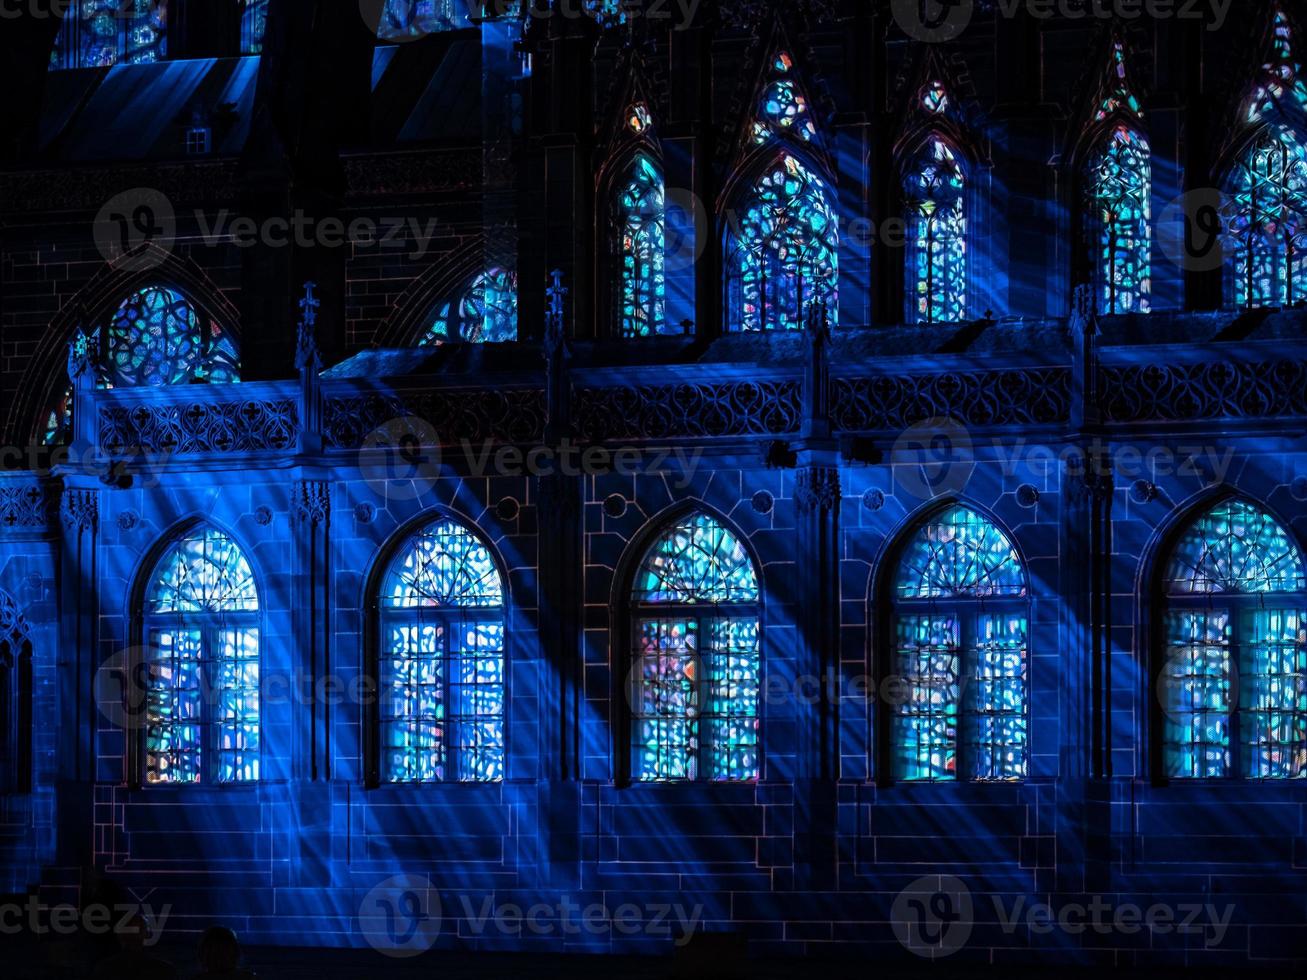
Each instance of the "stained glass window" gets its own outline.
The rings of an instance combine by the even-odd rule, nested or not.
[[[644,337],[665,332],[665,209],[663,174],[660,166],[646,152],[638,152],[633,159],[627,178],[618,195],[619,236],[622,265],[620,309],[621,334],[625,337]]]
[[[775,59],[771,67],[772,79],[763,92],[754,126],[754,141],[761,145],[778,136],[792,135],[804,142],[811,142],[817,133],[810,109],[792,74],[793,62],[789,54],[781,53]]]
[[[266,23],[268,0],[242,0],[241,43],[241,54],[258,54],[262,52]]]
[[[826,302],[832,326],[838,317],[838,232],[836,214],[824,182],[794,156],[784,152],[755,182],[742,210],[728,214],[727,270],[728,276],[726,311],[730,331],[803,330],[808,307],[818,299]]]
[[[504,594],[501,576],[487,547],[468,528],[443,518],[415,533],[393,560],[382,585],[379,730],[380,778],[385,782],[496,781],[504,777],[505,639]]]
[[[146,591],[144,615],[147,682],[145,725],[145,778],[148,783],[236,782],[258,780],[260,744],[258,595],[251,567],[235,541],[216,529],[200,528],[172,543],[154,568]]]
[[[921,526],[905,543],[895,572],[892,670],[901,691],[890,717],[891,770],[895,779],[906,781],[976,780],[995,781],[1023,779],[1027,771],[1028,613],[1026,575],[1012,542],[991,522],[970,509],[952,505]]]
[[[116,309],[105,329],[96,329],[90,339],[90,346],[99,359],[95,367],[97,388],[109,388],[196,383],[232,383],[240,381],[239,355],[231,336],[216,322],[205,317],[174,289],[155,285],[136,290]],[[52,402],[40,434],[46,445],[66,441],[71,428],[72,391],[64,387]]]
[[[1295,55],[1292,28],[1281,10],[1276,9],[1270,56],[1261,67],[1261,77],[1246,103],[1245,116],[1249,123],[1258,123],[1282,112],[1285,106],[1307,107],[1307,87],[1301,78],[1302,68]]]
[[[1169,605],[1163,617],[1163,662],[1158,679],[1165,775],[1178,779],[1235,777],[1272,779],[1307,778],[1307,578],[1300,549],[1272,516],[1244,501],[1226,500],[1207,511],[1186,528],[1172,552],[1163,577]]]
[[[1141,105],[1130,89],[1128,82],[1124,45],[1116,41],[1113,46],[1111,76],[1107,93],[1100,104],[1095,116],[1095,121],[1102,122],[1114,115],[1121,114],[1136,118],[1140,117],[1142,113]]]
[[[623,25],[627,22],[626,5],[626,0],[582,0],[583,9],[587,15],[593,18],[600,27],[606,28]]]
[[[636,103],[629,109],[627,117],[627,128],[636,135],[643,135],[652,127],[652,117],[647,106],[643,103]]]
[[[912,317],[916,322],[941,323],[959,322],[966,318],[968,273],[966,232],[965,175],[954,151],[941,137],[931,137],[907,171],[904,190],[908,213],[907,295],[911,297]]]
[[[1086,173],[1086,212],[1089,219],[1096,295],[1099,314],[1120,314],[1149,311],[1150,306],[1151,276],[1151,166],[1149,145],[1141,135],[1129,126],[1122,124],[1114,127],[1091,158]]]
[[[635,659],[632,686],[632,777],[639,781],[676,781],[687,780],[736,781],[759,778],[759,589],[753,563],[736,536],[709,516],[696,513],[668,527],[649,549],[637,573],[633,590]]]
[[[945,87],[942,82],[933,81],[922,90],[921,101],[922,106],[928,113],[939,114],[946,112],[950,105],[950,101]]]
[[[1247,148],[1234,170],[1229,234],[1233,250],[1232,272],[1234,301],[1242,308],[1290,305],[1307,298],[1307,187],[1307,151],[1299,134],[1285,125],[1270,127]]]
[[[384,0],[375,34],[383,40],[405,40],[443,31],[454,30],[472,26],[468,14],[470,8],[466,0]]]
[[[517,275],[495,266],[472,280],[457,298],[446,301],[438,310],[430,327],[420,342],[421,346],[437,345],[449,342],[483,343],[511,342],[517,339]]]
[[[167,52],[167,0],[73,0],[64,16],[50,63],[51,68],[103,67],[119,64],[154,62],[164,59]]]

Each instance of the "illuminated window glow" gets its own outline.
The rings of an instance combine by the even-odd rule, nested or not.
[[[381,589],[380,711],[380,777],[385,782],[492,782],[504,778],[505,648],[504,592],[500,574],[486,546],[464,526],[443,518],[415,534],[392,562]]]
[[[1169,604],[1163,619],[1163,665],[1159,675],[1164,773],[1174,779],[1243,777],[1257,779],[1295,779],[1307,777],[1307,582],[1301,553],[1285,529],[1268,514],[1246,502],[1225,500],[1195,520],[1176,544],[1163,578]]]
[[[1089,161],[1086,177],[1087,196],[1086,209],[1089,220],[1098,312],[1102,314],[1122,314],[1149,311],[1151,286],[1151,167],[1149,144],[1138,132],[1123,124],[1115,127]]]
[[[483,343],[511,342],[517,340],[517,275],[496,266],[474,278],[459,298],[445,302],[438,311],[431,326],[420,342],[420,346],[432,346],[450,342]]]
[[[171,544],[155,567],[145,599],[145,663],[148,681],[145,709],[145,779],[147,783],[237,782],[258,780],[260,746],[258,597],[252,570],[238,546],[227,536],[213,529],[199,529]]]
[[[633,695],[632,774],[637,781],[739,781],[759,778],[759,739],[758,694],[760,681],[758,585],[752,561],[734,535],[710,517],[698,513],[669,527],[648,551],[636,576],[633,598],[635,602]]]
[[[932,136],[907,172],[905,190],[909,224],[909,255],[906,264],[908,294],[911,298],[913,319],[917,322],[938,323],[960,322],[967,317],[967,258],[965,193],[966,189],[965,175],[955,153],[941,138]]]
[[[454,30],[470,27],[471,22],[468,16],[469,7],[466,0],[385,0],[376,34],[380,39],[401,41],[443,31]]]
[[[1013,545],[999,529],[973,510],[953,505],[919,528],[905,545],[894,580],[893,674],[902,680],[907,696],[897,702],[890,720],[891,768],[894,778],[903,781],[936,781],[947,780],[1006,781],[1024,779],[1027,773],[1028,623],[1026,575]]]
[[[1240,308],[1284,306],[1307,299],[1307,175],[1307,152],[1299,135],[1285,125],[1268,128],[1245,152],[1234,170],[1229,231],[1233,247],[1232,275],[1234,300]]]
[[[168,10],[166,0],[75,0],[64,15],[50,62],[51,69],[97,67],[162,61],[167,53],[167,30]]]
[[[621,187],[618,199],[619,235],[622,265],[620,307],[621,334],[625,337],[644,337],[666,332],[665,307],[665,209],[663,175],[660,167],[647,153],[641,152],[634,157],[626,183]]]
[[[240,381],[239,356],[231,336],[216,322],[203,317],[178,291],[162,286],[151,286],[136,291],[117,308],[104,330],[96,330],[89,341],[100,358],[95,368],[97,388],[174,385],[201,382],[222,384]],[[40,437],[45,445],[67,443],[71,428],[72,391],[66,387],[53,401]]]
[[[266,26],[268,0],[242,0],[241,49],[242,54],[260,54],[263,49],[263,43]]]
[[[729,331],[789,330],[804,329],[807,309],[814,301],[826,301],[832,327],[838,315],[838,232],[835,212],[824,182],[792,155],[784,154],[758,178],[741,213],[728,219],[728,283],[727,306]]]

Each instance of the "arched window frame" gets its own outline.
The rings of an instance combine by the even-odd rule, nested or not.
[[[1146,134],[1138,123],[1116,117],[1095,129],[1080,176],[1081,188],[1081,209],[1087,264],[1099,316],[1150,312],[1152,287],[1152,221],[1151,206],[1152,184],[1151,147]],[[1121,216],[1119,204],[1127,194],[1111,199],[1102,190],[1112,182],[1105,174],[1108,167],[1120,164],[1120,158],[1132,151],[1141,158],[1140,176],[1143,189],[1142,200],[1136,203],[1142,214],[1133,218]],[[1135,284],[1122,289],[1122,278]],[[1114,211],[1106,207],[1109,200],[1116,202]],[[1117,184],[1124,188],[1127,182],[1119,179]]]
[[[628,107],[618,148],[599,174],[597,184],[599,200],[605,202],[605,246],[599,253],[597,281],[603,284],[600,299],[609,316],[608,333],[615,339],[634,340],[655,336],[681,333],[680,327],[673,329],[667,319],[666,264],[666,183],[663,157],[646,101],[637,100]],[[642,271],[636,266],[634,277],[626,264],[628,250],[626,246],[627,218],[624,199],[637,176],[636,171],[643,158],[657,171],[656,260],[651,271],[652,285],[649,289],[627,285]],[[645,290],[650,296],[646,319],[651,329],[643,334],[629,332],[625,310],[629,298],[634,303]]]
[[[902,523],[881,560],[878,625],[874,628],[878,690],[894,692],[880,703],[877,718],[877,781],[881,786],[944,783],[1014,783],[1029,779],[1032,597],[1028,564],[1012,533],[989,512],[963,500],[936,503]],[[956,653],[953,736],[954,774],[911,778],[902,775],[896,762],[900,741],[895,724],[916,702],[912,680],[900,667],[899,627],[907,617],[951,617],[957,622],[954,646]],[[925,528],[958,511],[969,512],[1003,537],[1015,557],[1024,588],[1022,595],[967,595],[963,593],[936,597],[904,597],[896,594],[900,573],[909,548]],[[970,733],[983,713],[978,705],[967,705],[985,689],[982,683],[1005,679],[992,673],[977,678],[976,640],[982,618],[1020,617],[1024,638],[1020,684],[1022,707],[1019,714],[1005,713],[1018,721],[1023,733],[1020,758],[1013,774],[995,774],[996,766],[1001,770],[1002,745],[995,741],[988,743],[991,754],[988,773],[976,764],[980,757]]]
[[[95,387],[103,389],[121,386],[123,379],[116,377],[110,357],[110,333],[118,319],[134,300],[149,292],[170,292],[188,308],[190,316],[196,319],[199,332],[199,346],[189,377],[173,382],[178,384],[195,382],[216,383],[239,382],[241,374],[241,346],[238,333],[232,325],[196,300],[191,291],[170,279],[150,278],[134,282],[130,286],[114,291],[108,301],[97,305],[88,315],[88,322],[96,325],[89,335],[76,334],[86,345],[91,357]],[[37,422],[35,441],[43,445],[57,445],[68,439],[72,423],[73,401],[72,385],[66,374],[66,358],[60,358],[57,370],[58,379],[51,388]]]
[[[1228,505],[1245,506],[1275,524],[1293,548],[1301,569],[1307,566],[1307,552],[1291,525],[1264,503],[1225,489],[1184,510],[1155,537],[1153,552],[1143,568],[1151,570],[1139,582],[1141,635],[1147,644],[1147,690],[1141,693],[1150,707],[1146,756],[1154,785],[1174,785],[1235,782],[1294,783],[1307,776],[1286,777],[1250,775],[1243,751],[1245,738],[1242,697],[1250,689],[1245,657],[1248,646],[1246,629],[1260,611],[1290,610],[1299,612],[1298,636],[1307,631],[1307,581],[1298,589],[1258,592],[1192,592],[1178,595],[1168,588],[1167,578],[1180,547],[1187,536],[1216,511]],[[1174,665],[1171,651],[1186,645],[1173,643],[1169,631],[1171,614],[1206,614],[1211,619],[1227,613],[1222,632],[1228,637],[1224,647],[1233,683],[1223,696],[1228,710],[1209,713],[1226,716],[1228,765],[1226,773],[1187,775],[1178,772],[1169,749],[1168,724],[1175,714],[1185,714],[1176,707],[1176,698],[1187,699],[1183,684],[1171,669]],[[1298,659],[1307,662],[1307,639],[1301,639]],[[1190,645],[1221,648],[1220,643]],[[1205,673],[1198,677],[1219,676]]]
[[[1223,181],[1229,197],[1229,260],[1226,265],[1226,294],[1235,309],[1275,308],[1307,301],[1307,135],[1299,126],[1281,121],[1262,124],[1242,141]],[[1273,180],[1263,161],[1277,159],[1278,179]],[[1259,194],[1259,189],[1269,189],[1269,194]]]
[[[834,189],[837,185],[824,166],[820,165],[811,152],[789,140],[770,138],[751,153],[722,199],[731,203],[722,209],[720,237],[723,263],[722,322],[725,333],[784,332],[805,330],[808,312],[814,302],[825,300],[831,327],[837,325],[839,276],[838,201]],[[757,250],[746,245],[738,231],[764,189],[764,184],[786,173],[794,174],[787,161],[792,159],[821,194],[826,225],[816,233],[826,238],[811,238],[794,263],[787,261],[779,289],[776,284],[777,278],[766,273],[779,264],[762,262],[762,257],[773,253],[770,244],[778,239],[776,233],[766,236]],[[741,257],[758,260],[758,295],[760,308],[753,317],[743,313],[748,291],[746,270]],[[830,252],[829,276],[805,276],[807,264],[821,264],[821,250]],[[758,327],[747,327],[746,323],[756,320]],[[824,286],[812,287],[813,278]]]
[[[904,318],[906,323],[965,323],[972,315],[974,280],[972,259],[976,208],[975,162],[959,135],[942,120],[935,119],[913,133],[901,146],[897,154],[899,160],[897,188],[906,225],[906,242],[903,250]],[[937,315],[934,305],[928,301],[927,310],[923,312],[919,300],[921,277],[920,268],[923,262],[919,222],[935,220],[925,218],[913,204],[914,195],[909,186],[932,161],[935,145],[944,146],[961,177],[962,185],[958,198],[961,217],[962,254],[960,260],[962,287],[956,302],[959,312],[956,316]],[[939,295],[930,285],[928,276],[924,297]],[[931,277],[936,272],[936,263],[926,261]]]
[[[1228,306],[1241,309],[1279,307],[1307,301],[1307,86],[1296,48],[1301,34],[1281,3],[1271,4],[1266,56],[1241,104],[1236,124],[1246,129],[1230,157],[1221,182],[1228,196],[1225,284]],[[1270,174],[1271,160],[1279,174]]]
[[[0,589],[0,740],[0,793],[24,793],[30,791],[32,783],[32,645],[30,628],[11,597]]]
[[[373,789],[386,786],[436,786],[452,784],[493,785],[507,780],[510,737],[508,705],[512,702],[509,655],[513,632],[510,614],[512,607],[509,573],[497,549],[472,521],[451,511],[442,508],[428,511],[403,525],[380,551],[365,584],[364,604],[368,612],[365,628],[365,669],[378,694],[364,708],[364,735],[365,785]],[[443,631],[439,634],[446,643],[441,652],[441,704],[450,706],[451,666],[456,660],[447,642],[454,625],[498,624],[500,640],[499,659],[499,728],[501,737],[499,775],[493,778],[465,778],[464,760],[449,752],[449,732],[455,722],[447,712],[442,731],[443,768],[439,778],[388,779],[383,758],[385,714],[383,707],[385,696],[383,660],[387,652],[387,626],[414,623],[421,627],[431,625]],[[452,524],[486,552],[493,566],[502,599],[499,605],[433,606],[417,608],[387,608],[382,595],[397,566],[419,536],[445,523]]]
[[[618,660],[613,673],[613,704],[622,706],[616,716],[615,735],[616,782],[620,785],[667,785],[686,784],[747,785],[760,779],[764,770],[763,722],[760,692],[765,669],[763,653],[765,641],[764,590],[760,560],[742,531],[713,509],[697,504],[676,506],[652,519],[638,538],[628,547],[621,573],[615,579],[613,649]],[[705,770],[712,739],[700,731],[694,762],[694,777],[642,778],[637,761],[645,652],[640,644],[645,622],[692,622],[698,637],[711,637],[714,624],[741,620],[754,623],[755,646],[753,651],[756,688],[752,715],[716,715],[704,709],[710,696],[708,677],[678,682],[686,693],[692,690],[700,711],[693,716],[697,720],[752,716],[755,729],[753,772],[739,778],[715,778]],[[752,573],[756,594],[752,600],[705,603],[644,600],[637,595],[638,579],[654,549],[676,528],[697,520],[711,521],[739,545]]]
[[[516,272],[497,265],[490,265],[466,277],[457,289],[437,302],[418,336],[417,346],[439,346],[443,344],[514,343],[520,337],[520,311],[518,301],[518,281]],[[486,284],[492,284],[498,294],[511,301],[511,311],[505,306],[496,306],[498,323],[490,336],[485,335],[486,311],[489,306],[486,297]],[[478,330],[483,332],[469,338],[462,325],[477,322],[466,314],[469,307],[480,309]],[[458,336],[450,335],[457,326]],[[511,337],[507,323],[511,318]],[[443,324],[444,333],[437,328]]]
[[[162,537],[148,553],[136,573],[128,611],[135,643],[129,666],[133,678],[143,678],[146,688],[137,737],[129,740],[129,772],[136,787],[193,786],[249,786],[265,779],[262,756],[265,725],[261,695],[265,630],[264,591],[248,545],[228,529],[203,519],[192,519],[177,526]],[[183,543],[212,534],[230,541],[249,573],[255,608],[170,612],[149,609],[163,564]],[[196,753],[198,774],[196,779],[152,779],[150,761],[151,714],[152,695],[168,659],[161,638],[187,630],[198,637],[200,645],[195,662],[196,700],[198,745],[176,751]],[[254,663],[254,677],[250,679],[248,670],[239,671],[246,695],[252,679],[258,717],[258,744],[253,752],[221,745],[218,690],[225,664]],[[225,776],[220,755],[227,751],[238,761],[252,755],[256,773],[252,776]],[[245,655],[229,658],[218,655],[224,632],[237,634]],[[254,649],[251,657],[248,644],[252,637]]]

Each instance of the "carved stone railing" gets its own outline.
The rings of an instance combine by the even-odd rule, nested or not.
[[[0,473],[0,537],[8,537],[43,534],[52,528],[58,495],[57,487],[42,476],[28,472],[16,473]]]
[[[1173,349],[1117,350],[1105,352],[1099,371],[1099,399],[1104,423],[1119,424],[1216,420],[1264,420],[1307,416],[1307,356],[1301,351],[1289,351],[1263,343],[1243,346],[1215,345],[1180,352]]]

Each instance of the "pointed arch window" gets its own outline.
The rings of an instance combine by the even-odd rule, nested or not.
[[[147,685],[144,734],[144,778],[150,784],[255,781],[260,775],[260,656],[259,599],[253,572],[243,552],[230,537],[213,528],[197,528],[170,544],[150,574],[144,596],[143,629]]]
[[[793,61],[789,53],[781,52],[774,59],[770,70],[771,80],[764,91],[759,104],[753,135],[755,143],[762,145],[777,137],[792,136],[803,142],[812,142],[818,133],[808,104],[793,74]]]
[[[897,698],[889,720],[890,772],[899,781],[1020,780],[1027,775],[1029,604],[1026,573],[1014,546],[1004,533],[983,516],[963,506],[951,506],[922,524],[903,545],[892,580],[891,675],[900,680],[903,697]]]
[[[12,599],[5,592],[0,592],[0,793],[20,793],[31,788],[32,647],[29,627]]]
[[[1286,529],[1266,512],[1248,502],[1233,499],[1217,503],[1184,530],[1164,567],[1163,587],[1166,606],[1162,621],[1161,667],[1158,674],[1163,774],[1172,779],[1218,778],[1307,779],[1307,577],[1301,551]]]
[[[1307,295],[1307,149],[1298,132],[1283,125],[1269,128],[1249,145],[1237,162],[1232,177],[1232,214],[1229,228],[1233,246],[1233,295],[1239,308],[1281,306],[1302,302]]]
[[[384,0],[376,30],[377,37],[384,41],[403,41],[438,32],[468,28],[472,25],[466,0]]]
[[[619,303],[620,332],[623,337],[642,337],[666,333],[665,230],[665,204],[663,172],[661,166],[651,153],[641,149],[634,154],[618,190],[616,203],[617,235],[621,259],[621,291]],[[632,121],[641,119],[633,109]]]
[[[203,316],[178,290],[162,285],[152,285],[134,291],[118,306],[106,325],[87,338],[87,347],[97,355],[96,384],[99,388],[175,385],[200,382],[231,383],[240,381],[239,355],[231,335],[216,321]],[[51,403],[41,435],[44,444],[51,445],[68,441],[71,424],[72,390],[65,386]]]
[[[498,343],[515,341],[517,337],[517,275],[500,267],[492,267],[471,280],[458,296],[443,303],[434,317],[431,325],[420,340],[420,346],[433,346],[451,342],[476,343]]]
[[[1149,312],[1150,306],[1151,278],[1151,164],[1149,143],[1136,129],[1119,123],[1105,135],[1089,159],[1085,176],[1086,197],[1085,211],[1089,224],[1094,285],[1098,312],[1105,315]]]
[[[439,519],[410,536],[388,567],[378,601],[380,628],[378,744],[377,774],[381,782],[490,782],[504,779],[505,649],[504,585],[488,547],[467,528],[449,519]]]
[[[631,773],[635,781],[745,781],[759,778],[760,592],[753,562],[737,538],[719,522],[705,514],[692,514],[668,527],[647,551],[636,574],[633,591],[634,666],[631,675],[632,720]]]
[[[941,136],[930,136],[906,170],[904,189],[908,220],[907,294],[910,298],[910,317],[914,322],[951,323],[963,321],[967,315],[968,259],[967,253],[966,176],[956,152]]]
[[[741,208],[728,216],[727,241],[727,328],[731,331],[794,330],[803,329],[807,310],[815,301],[825,302],[833,325],[838,313],[838,232],[836,214],[826,183],[795,156],[783,151],[754,183]]]
[[[168,0],[74,0],[64,14],[50,62],[51,69],[95,67],[162,61],[167,53]]]

